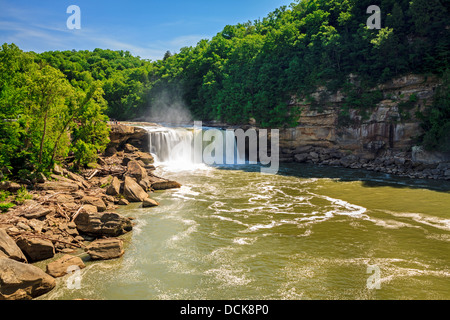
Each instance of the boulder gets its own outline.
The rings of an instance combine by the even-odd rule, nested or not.
[[[122,234],[132,230],[131,220],[116,213],[110,213],[106,212],[102,213],[88,213],[82,211],[77,216],[74,221],[76,225],[79,232],[92,236],[98,237],[103,236],[118,236]]]
[[[146,178],[139,181],[139,185],[146,191],[151,191],[152,187],[152,185],[149,179],[146,176]]]
[[[104,153],[107,156],[112,156],[116,154],[117,153],[117,149],[113,146],[108,146],[110,147],[107,147]]]
[[[98,211],[97,207],[92,205],[86,204],[84,204],[82,210],[81,210],[82,212],[91,213],[97,213]]]
[[[154,157],[150,154],[142,152],[137,152],[136,155],[137,155],[139,160],[140,160],[146,165],[150,165],[154,163]]]
[[[432,151],[428,151],[423,148],[424,147],[414,146],[412,149],[412,158],[413,162],[415,162],[425,164],[438,164],[444,162],[450,162],[450,152],[442,153],[444,152]]]
[[[309,155],[312,159],[319,159],[319,154],[315,152],[310,152]]]
[[[130,202],[141,202],[145,200],[148,196],[147,192],[133,179],[127,176],[125,177],[123,194]]]
[[[0,257],[4,257],[12,259],[21,262],[27,262],[27,260],[25,256],[14,240],[10,237],[4,229],[0,229]]]
[[[98,212],[102,212],[106,211],[106,205],[102,199],[95,197],[90,196],[86,196],[81,200],[82,204],[83,204],[95,206],[97,208]]]
[[[39,233],[41,233],[45,226],[45,222],[37,219],[33,219],[28,221],[28,225],[35,231]]]
[[[86,251],[93,260],[106,260],[113,259],[121,257],[124,253],[123,245],[123,241],[119,239],[113,238],[107,239],[99,239],[92,242],[86,249]]]
[[[41,269],[35,266],[15,261],[15,260],[4,258],[0,258],[0,300],[30,300],[51,291],[55,287],[56,283],[55,279],[41,270]]]
[[[158,181],[160,182],[156,182],[152,183],[152,188],[155,190],[165,190],[170,189],[181,188],[181,184],[175,181]]]
[[[118,203],[120,205],[128,205],[130,204],[129,201],[123,198],[121,198]]]
[[[24,252],[29,261],[33,262],[48,259],[53,257],[55,253],[55,249],[53,244],[51,241],[35,237],[20,236],[16,242],[17,246]]]
[[[113,177],[111,176],[104,176],[106,177],[101,177],[99,181],[100,187],[105,187],[110,185],[113,179]]]
[[[137,148],[132,145],[128,143],[124,145],[123,150],[126,153],[133,153],[139,151],[138,148]]]
[[[144,200],[142,206],[145,208],[159,206],[159,203],[156,201],[150,198],[148,198]]]
[[[69,267],[77,266],[80,270],[81,269],[85,268],[85,264],[83,262],[81,258],[74,256],[68,255],[64,255],[63,257],[57,260],[50,263],[46,266],[46,273],[50,275],[55,278],[62,277],[69,273],[67,271]]]
[[[306,162],[307,158],[308,158],[308,154],[303,153],[301,154],[296,154],[294,157],[295,162],[302,163]]]
[[[121,181],[116,177],[114,177],[111,182],[111,183],[107,189],[106,192],[108,195],[115,196],[119,194],[120,194],[121,188]]]
[[[127,165],[127,170],[126,175],[135,178],[138,182],[146,178],[147,178],[147,172],[137,161],[133,160],[134,161],[129,161]]]

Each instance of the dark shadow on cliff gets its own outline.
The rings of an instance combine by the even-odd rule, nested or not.
[[[333,179],[339,181],[361,181],[363,186],[368,188],[385,187],[421,189],[426,189],[441,192],[450,193],[450,181],[425,179],[414,179],[383,173],[372,172],[367,170],[357,169],[351,169],[339,167],[323,166],[309,164],[289,163],[284,164],[280,164],[278,175],[292,176],[300,178],[320,178]],[[248,172],[260,172],[261,165],[225,165],[221,166],[215,166],[219,169],[224,170],[240,170]]]

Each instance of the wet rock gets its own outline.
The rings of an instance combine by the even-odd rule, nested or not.
[[[125,179],[124,184],[123,193],[127,200],[131,202],[141,202],[145,200],[148,196],[147,192],[133,179],[132,178],[127,176]]]
[[[74,267],[81,269],[85,268],[85,264],[83,262],[81,258],[74,256],[68,255],[64,255],[63,257],[57,260],[50,263],[46,266],[46,273],[55,278],[62,277],[69,273],[68,272],[69,268]]]
[[[180,188],[181,186],[182,185],[175,181],[171,181],[160,178],[153,176],[149,176],[148,178],[151,183],[151,185],[152,189],[157,190],[164,190],[169,189]]]
[[[38,261],[48,259],[53,257],[55,253],[55,249],[53,244],[51,241],[43,239],[37,237],[25,236],[20,236],[16,242],[17,246],[24,252],[29,261]]]
[[[27,260],[25,256],[14,240],[10,237],[4,229],[0,229],[0,257],[3,257],[12,259],[21,262],[27,262]]]
[[[41,269],[32,265],[23,263],[10,259],[4,258],[0,258],[0,300],[30,300],[51,291],[55,287],[56,283],[55,279],[41,270]]]
[[[106,260],[115,259],[121,257],[124,253],[123,245],[123,241],[119,239],[113,238],[108,239],[102,239],[96,240],[89,245],[86,249],[86,251],[93,260]]]
[[[160,182],[152,183],[152,188],[155,190],[163,190],[172,189],[181,188],[181,184],[175,181],[164,181]]]
[[[159,206],[159,203],[156,201],[150,198],[148,198],[144,200],[142,206],[145,208]]]
[[[120,215],[116,213],[92,213],[80,212],[80,214],[76,217],[74,221],[76,225],[79,232],[92,236],[98,237],[103,236],[118,236],[122,234],[132,230],[132,226],[131,221],[127,218]]]
[[[129,205],[130,203],[129,201],[123,198],[121,198],[118,203],[120,205]]]

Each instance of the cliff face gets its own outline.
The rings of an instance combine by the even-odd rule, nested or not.
[[[297,127],[280,130],[280,161],[285,162],[307,162],[358,167],[370,168],[371,162],[377,161],[377,167],[388,167],[397,162],[399,167],[392,167],[385,172],[396,173],[398,169],[406,174],[408,170],[425,163],[425,170],[442,162],[450,161],[450,154],[429,154],[418,148],[413,148],[415,144],[415,137],[421,134],[420,122],[415,115],[416,111],[422,110],[433,102],[434,93],[439,83],[436,78],[412,74],[391,81],[372,89],[381,91],[382,99],[374,108],[367,109],[366,114],[362,114],[360,108],[348,107],[345,122],[340,116],[341,111],[345,106],[345,95],[341,92],[333,93],[327,92],[325,88],[319,88],[312,96],[318,103],[314,105],[305,99],[293,99],[291,103],[303,109]],[[446,172],[436,172],[436,177]]]

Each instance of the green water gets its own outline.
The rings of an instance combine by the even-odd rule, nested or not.
[[[158,208],[142,209],[137,204],[118,210],[123,214],[135,218],[136,226],[132,232],[124,236],[126,253],[122,258],[112,261],[88,263],[81,273],[81,289],[67,289],[66,278],[58,279],[58,287],[41,299],[220,299],[450,299],[450,183],[439,181],[420,181],[397,178],[362,171],[293,164],[282,168],[278,175],[262,175],[257,167],[199,168],[195,170],[177,171],[161,168],[159,173],[183,184],[181,189],[155,193],[151,196],[162,204]],[[368,266],[376,266],[380,272],[379,283],[381,289],[368,288]]]

